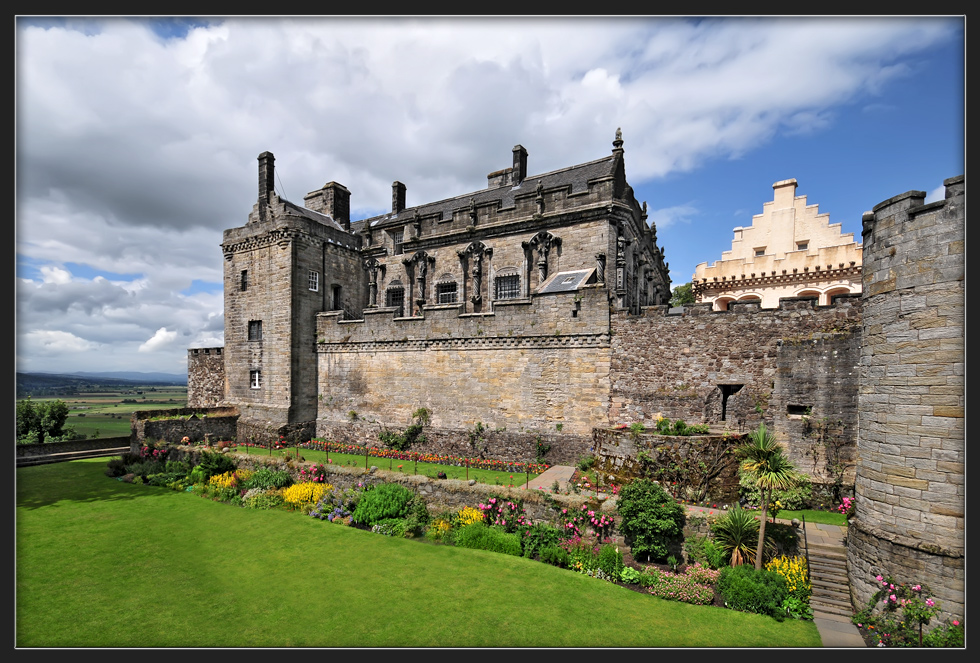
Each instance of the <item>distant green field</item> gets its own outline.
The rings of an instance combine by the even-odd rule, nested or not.
[[[67,396],[31,399],[37,402],[52,400],[61,400],[69,405],[70,411],[66,425],[74,427],[77,433],[86,435],[89,439],[95,439],[130,435],[130,416],[134,411],[185,408],[187,403],[187,388],[183,386],[137,386],[114,390],[103,390],[91,392],[84,392]]]

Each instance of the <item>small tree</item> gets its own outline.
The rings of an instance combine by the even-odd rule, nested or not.
[[[670,302],[670,306],[675,307],[695,303],[696,299],[693,293],[692,284],[693,283],[689,282],[685,284],[675,287]]]
[[[669,552],[669,542],[682,536],[685,519],[685,509],[656,482],[646,479],[637,479],[626,485],[620,492],[617,502],[618,511],[621,518],[620,531],[632,541],[631,547],[634,558],[646,553],[648,559],[652,558],[660,560],[665,559]]]
[[[760,523],[755,565],[756,570],[762,570],[763,546],[768,505],[774,490],[784,490],[796,484],[797,478],[795,469],[776,441],[774,435],[766,429],[764,421],[755,432],[750,433],[748,441],[739,448],[739,455],[743,458],[742,469],[755,473],[756,485],[762,490],[762,518]]]
[[[36,403],[29,398],[17,402],[16,412],[17,422],[17,443],[36,443],[61,441],[75,438],[74,428],[65,426],[69,413],[70,407],[62,400],[44,401]]]

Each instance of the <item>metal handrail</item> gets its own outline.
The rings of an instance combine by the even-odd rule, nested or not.
[[[808,580],[812,581],[810,570],[808,547],[806,533],[806,527],[805,514],[801,514],[803,531],[804,545],[804,557],[806,565],[806,571]]]

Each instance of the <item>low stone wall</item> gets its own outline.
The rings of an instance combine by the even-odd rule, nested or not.
[[[29,458],[45,456],[52,454],[59,453],[104,449],[125,446],[130,444],[130,436],[103,438],[91,440],[74,440],[65,442],[16,445],[16,457],[21,458]]]
[[[738,499],[739,487],[734,449],[741,439],[740,435],[666,436],[649,433],[633,434],[627,429],[597,429],[593,430],[594,448],[600,470],[625,478],[642,477],[645,472],[661,470],[663,479],[671,482],[684,471],[691,477],[706,475],[707,491],[705,499],[716,502],[735,503]],[[638,457],[644,451],[650,459],[648,469]]]
[[[423,430],[427,442],[412,445],[411,451],[447,456],[494,458],[509,462],[535,462],[537,457],[537,440],[550,447],[543,459],[548,465],[575,465],[581,457],[591,454],[592,440],[586,437],[568,434],[540,434],[504,430],[484,429],[477,434],[474,429],[468,430],[428,427]],[[342,424],[333,424],[321,421],[317,426],[317,438],[344,444],[381,447],[379,436],[382,429],[378,424],[359,421]],[[404,429],[389,428],[393,432],[400,432]]]
[[[175,445],[187,436],[192,442],[227,440],[235,439],[237,426],[238,414],[233,408],[216,409],[202,408],[182,408],[166,410],[146,411],[137,411],[132,414],[130,444],[135,452],[149,440],[167,442]]]

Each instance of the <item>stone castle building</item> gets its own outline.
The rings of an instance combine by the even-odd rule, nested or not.
[[[753,217],[751,227],[735,227],[731,250],[723,252],[721,261],[698,264],[692,279],[692,290],[698,302],[712,303],[715,310],[726,310],[730,302],[761,299],[763,308],[776,308],[783,297],[818,297],[818,305],[829,305],[834,296],[861,292],[862,246],[853,240],[853,234],[842,234],[840,223],[830,224],[828,215],[819,213],[818,205],[808,205],[806,196],[796,196],[797,180],[789,179],[773,183],[774,200],[764,204],[762,213]]]
[[[710,300],[679,310],[669,308],[670,281],[662,247],[626,179],[624,143],[618,131],[610,156],[552,172],[529,176],[527,150],[516,145],[510,167],[490,173],[487,189],[407,208],[404,184],[393,183],[391,212],[369,219],[350,221],[350,191],[334,181],[307,195],[301,207],[274,193],[274,155],[260,154],[258,199],[245,225],[224,232],[225,346],[189,349],[189,406],[237,412],[237,439],[322,438],[378,445],[380,431],[407,427],[419,407],[431,412],[424,451],[465,456],[486,453],[507,460],[534,460],[537,440],[551,445],[548,463],[572,463],[592,450],[599,429],[654,418],[657,414],[744,431],[765,420],[794,462],[818,484],[853,486],[859,509],[847,544],[855,606],[868,600],[877,571],[929,584],[948,614],[963,616],[965,601],[964,259],[964,177],[947,179],[945,200],[924,205],[924,192],[909,192],[878,205],[864,217],[863,246],[823,242],[835,229],[795,192],[795,182],[780,183],[762,218],[795,218],[793,228],[811,228],[806,236],[775,231],[762,244],[743,228],[743,245],[768,250],[769,278],[778,261],[798,260],[832,270],[839,281],[798,286],[770,307],[763,292],[718,311]],[[814,241],[794,257],[779,242]],[[858,269],[860,289],[849,280]]]

